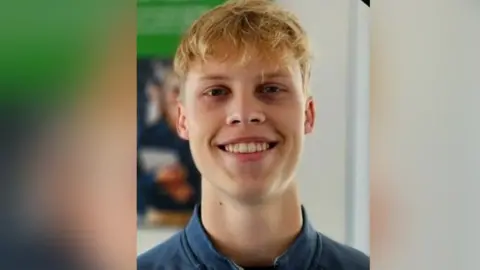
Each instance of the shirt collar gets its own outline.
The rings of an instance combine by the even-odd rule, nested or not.
[[[302,210],[303,223],[301,231],[297,238],[287,251],[275,260],[275,266],[279,269],[306,269],[311,266],[314,261],[318,261],[321,250],[321,239],[320,235],[313,227],[309,221],[303,205]],[[196,205],[191,219],[184,231],[186,237],[187,243],[186,251],[190,258],[198,265],[214,265],[221,269],[234,269],[239,267],[218,252],[213,245],[208,236],[201,222],[200,211],[200,206]]]

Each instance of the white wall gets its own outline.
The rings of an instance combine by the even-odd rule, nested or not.
[[[348,168],[359,164],[358,159],[366,154],[357,150],[354,158],[347,163],[347,152],[353,144],[347,142],[347,138],[358,138],[357,134],[352,134],[352,129],[347,127],[347,116],[356,114],[347,110],[347,104],[351,103],[350,97],[352,90],[357,92],[358,88],[352,89],[352,80],[358,73],[356,68],[352,68],[352,64],[365,65],[365,59],[355,60],[356,50],[357,45],[350,46],[350,42],[358,42],[350,39],[355,31],[351,26],[352,12],[357,13],[356,7],[353,3],[360,0],[337,0],[333,1],[319,0],[276,0],[281,4],[297,14],[300,18],[310,36],[316,58],[313,65],[311,87],[317,105],[317,116],[315,132],[307,139],[304,156],[298,175],[302,199],[308,211],[310,219],[316,228],[323,233],[341,242],[346,242],[367,251],[365,243],[360,243],[361,239],[356,239],[353,231],[365,229],[365,223],[361,226],[347,226],[347,221],[355,220],[351,214],[359,212],[368,220],[368,199],[364,187],[362,196],[355,199],[347,199],[346,194],[357,194],[351,185],[345,185],[354,181],[361,184],[364,179],[355,176],[364,172]],[[141,252],[169,236],[172,232],[147,230],[138,232],[138,251]],[[362,206],[355,210],[351,204],[357,202],[364,202]],[[347,176],[353,179],[346,180]]]

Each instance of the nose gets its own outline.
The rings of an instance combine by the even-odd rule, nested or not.
[[[241,101],[237,101],[236,104],[232,104],[232,109],[227,118],[226,121],[228,125],[254,124],[260,124],[265,123],[266,117],[260,106],[256,105],[254,101],[248,101],[245,100]]]
[[[227,123],[228,125],[249,124],[260,124],[264,122],[265,122],[265,117],[263,113],[257,112],[251,112],[247,117],[243,117],[241,114],[237,113],[229,115],[227,119]]]

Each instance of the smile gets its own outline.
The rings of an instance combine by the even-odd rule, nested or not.
[[[273,143],[263,142],[244,142],[240,143],[235,143],[223,145],[219,145],[218,147],[225,152],[243,154],[247,154],[263,152],[273,149],[278,143],[274,142]]]

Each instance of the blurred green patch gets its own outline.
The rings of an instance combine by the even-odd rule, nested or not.
[[[6,1],[0,4],[0,101],[5,102],[21,102],[25,101],[52,102],[69,98],[76,94],[75,89],[93,75],[101,65],[101,59],[108,49],[109,35],[122,18],[122,11],[128,7],[126,1],[50,1]],[[130,6],[134,8],[135,2]]]

